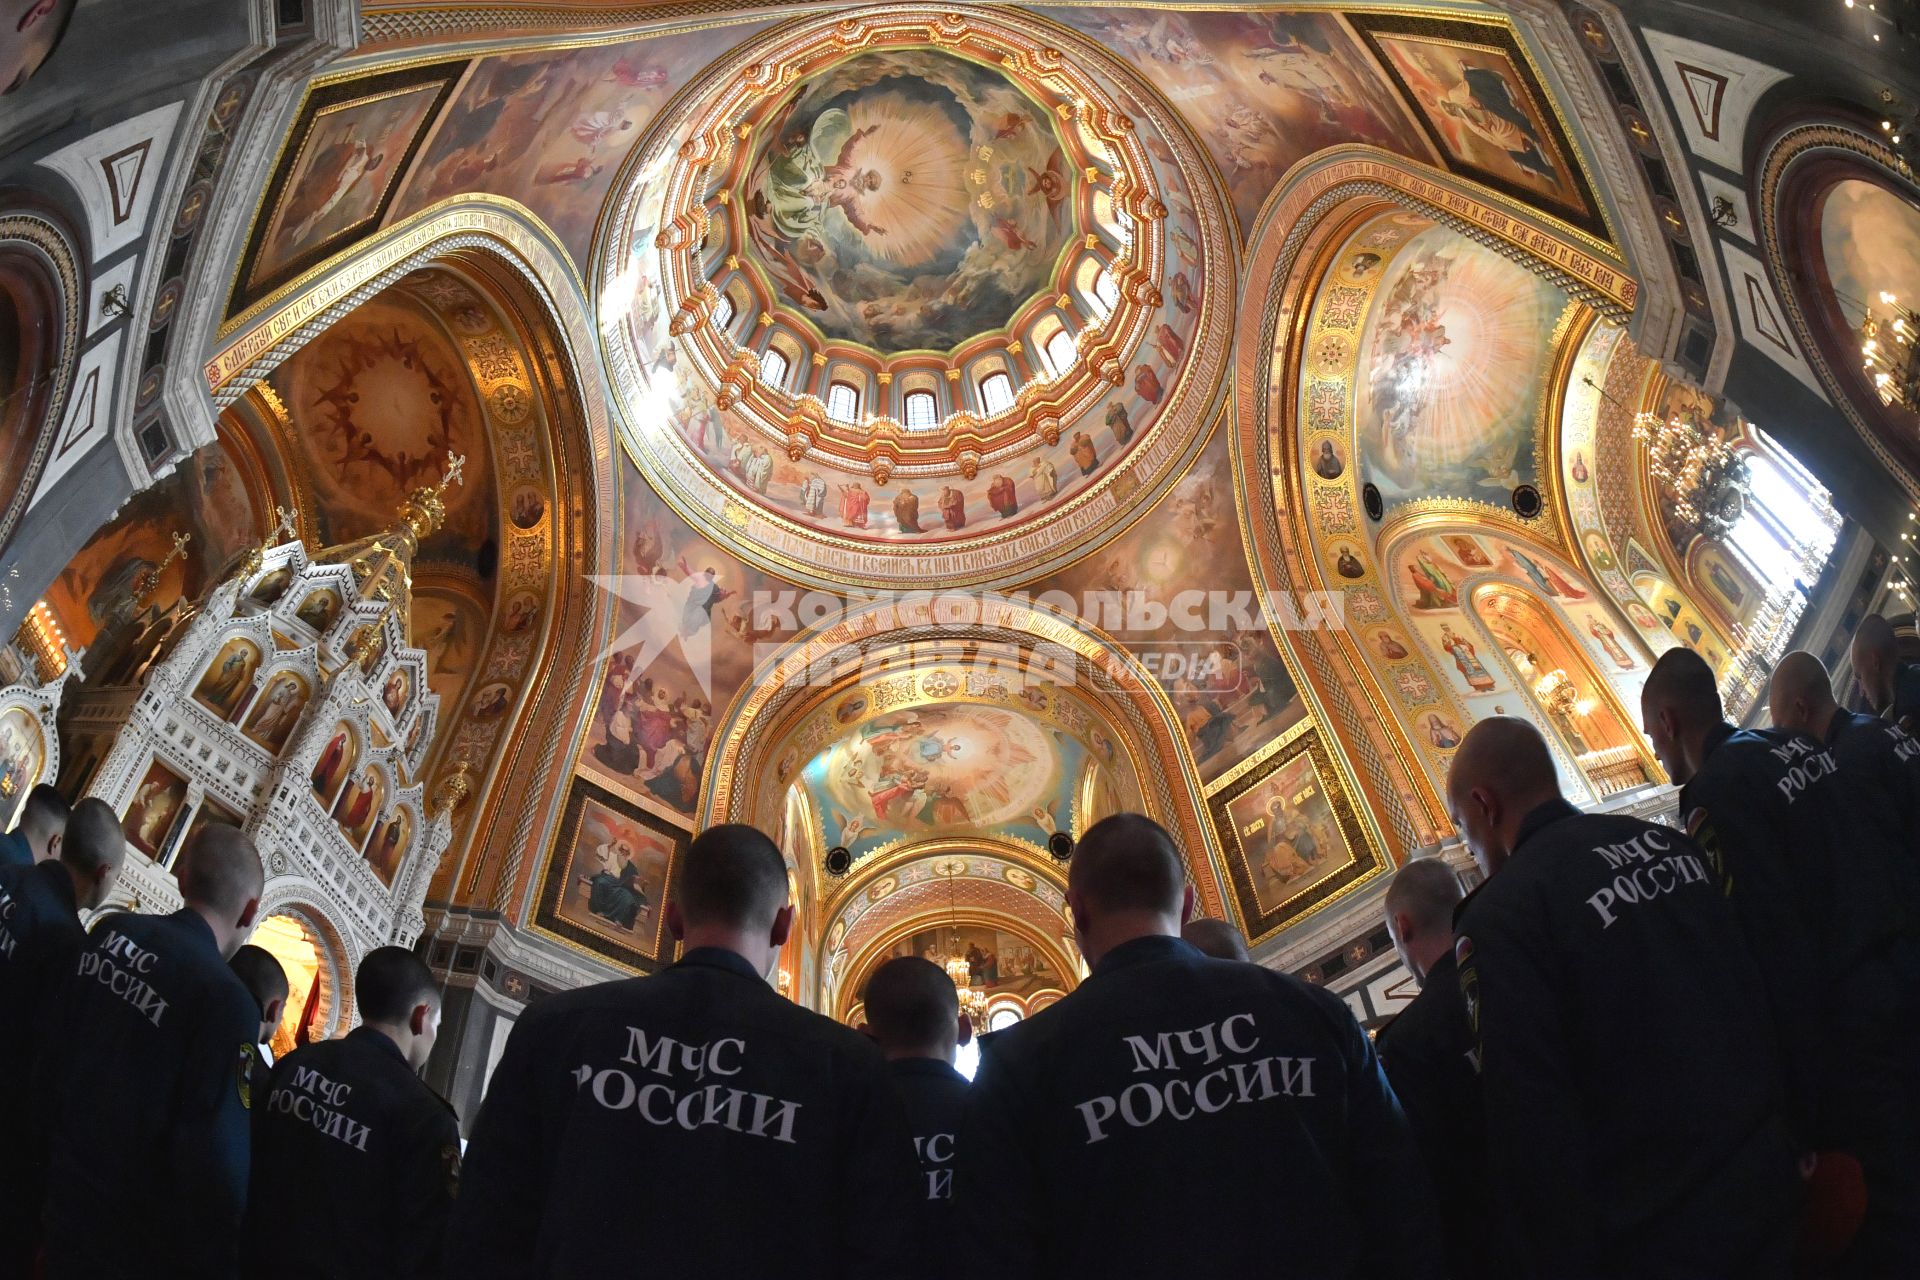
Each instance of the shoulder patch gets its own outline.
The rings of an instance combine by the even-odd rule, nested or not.
[[[1706,822],[1708,816],[1706,810],[1702,807],[1696,807],[1686,814],[1683,823],[1683,828],[1686,834],[1690,837],[1696,836]]]
[[[1456,939],[1454,947],[1454,957],[1457,965],[1464,966],[1471,960],[1473,953],[1473,946],[1470,938],[1464,934]]]
[[[250,1042],[240,1045],[236,1065],[236,1087],[240,1104],[243,1109],[250,1110],[252,1074],[258,1051],[256,1046]]]

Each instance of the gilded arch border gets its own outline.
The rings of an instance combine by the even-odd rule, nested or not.
[[[1243,538],[1259,589],[1283,593],[1317,588],[1322,580],[1304,523],[1307,505],[1294,438],[1304,345],[1324,256],[1367,210],[1399,208],[1425,215],[1545,278],[1605,318],[1623,322],[1638,300],[1638,284],[1600,243],[1460,180],[1369,147],[1353,146],[1322,154],[1296,168],[1267,201],[1249,241],[1234,374],[1237,441],[1232,454]],[[1322,721],[1351,752],[1335,754],[1406,851],[1439,843],[1450,825],[1430,773],[1381,709],[1386,703],[1363,663],[1343,653],[1339,642],[1326,631],[1288,633],[1275,628],[1276,640],[1311,677],[1303,689]]]

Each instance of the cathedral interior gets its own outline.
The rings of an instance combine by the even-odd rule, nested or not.
[[[1239,927],[1258,962],[1326,987],[1376,1027],[1417,991],[1382,926],[1380,893],[1395,867],[1431,855],[1472,874],[1441,789],[1466,729],[1494,714],[1533,720],[1580,807],[1664,815],[1674,794],[1641,726],[1638,693],[1658,655],[1682,645],[1706,658],[1736,719],[1765,724],[1767,672],[1787,650],[1813,651],[1846,683],[1854,625],[1883,612],[1915,647],[1909,541],[1920,491],[1919,12],[1909,0],[1397,0],[1393,5],[837,5],[579,0],[3,0],[0,129],[0,826],[38,781],[113,805],[131,850],[112,905],[164,912],[180,903],[171,860],[200,823],[244,826],[268,869],[258,942],[294,979],[276,1049],[345,1034],[358,960],[389,942],[415,948],[445,984],[445,1025],[426,1075],[469,1123],[516,1017],[545,994],[673,963],[663,908],[693,833],[739,821],[777,835],[799,915],[774,981],[792,1001],[858,1025],[864,976],[886,957],[918,953],[948,968],[979,1028],[1012,1024],[1070,993],[1084,973],[1063,894],[1074,837],[1108,813],[1145,812],[1177,836],[1201,912]]]

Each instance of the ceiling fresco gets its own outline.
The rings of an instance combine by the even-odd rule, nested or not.
[[[825,336],[888,351],[952,347],[982,331],[1005,327],[1017,307],[1047,287],[1070,235],[1080,168],[1069,161],[1050,115],[1001,73],[936,49],[899,49],[860,54],[802,83],[761,121],[735,202],[747,225],[748,256]]]
[[[1878,295],[1883,291],[1891,292],[1911,306],[1920,301],[1920,209],[1878,183],[1852,178],[1835,183],[1826,193],[1819,212],[1819,246],[1828,286],[1850,329],[1858,329],[1870,308],[1884,312]]]
[[[1561,291],[1518,263],[1415,215],[1395,215],[1350,239],[1339,271],[1359,285],[1378,272],[1361,343],[1354,412],[1362,477],[1378,486],[1389,510],[1405,502],[1442,497],[1465,498],[1505,506],[1514,487],[1537,483],[1558,324],[1569,303]],[[1316,473],[1326,476],[1324,449],[1315,459]],[[1321,344],[1330,349],[1341,341],[1331,334]]]
[[[1361,47],[1346,19],[1334,13],[1182,11],[1104,6],[1042,10],[1051,17],[1080,30],[1135,61],[1189,119],[1226,178],[1242,231],[1249,228],[1267,196],[1295,163],[1327,147],[1363,142],[1424,161],[1432,155],[1375,63]]]
[[[415,276],[367,301],[283,363],[245,404],[279,425],[278,462],[185,469],[195,542],[229,557],[247,545],[260,470],[331,540],[367,531],[453,450],[469,469],[418,569],[413,624],[442,704],[497,727],[529,682],[500,652],[535,650],[569,588],[601,610],[554,733],[568,767],[511,868],[443,873],[435,895],[524,915],[545,941],[642,972],[672,960],[659,912],[688,833],[708,819],[783,817],[796,896],[812,917],[782,966],[810,999],[845,1011],[874,957],[945,952],[952,913],[980,983],[1021,1001],[1071,987],[1079,969],[1047,840],[1124,805],[1182,822],[1197,887],[1261,941],[1346,898],[1445,827],[1422,807],[1476,718],[1527,715],[1549,733],[1571,788],[1600,796],[1640,760],[1626,713],[1657,652],[1678,640],[1724,662],[1726,630],[1756,586],[1705,552],[1689,574],[1725,585],[1716,603],[1672,588],[1679,574],[1620,538],[1600,398],[1569,386],[1569,370],[1617,389],[1634,289],[1616,261],[1578,142],[1508,23],[1408,12],[881,6],[645,32],[570,33],[571,47],[537,48],[538,32],[418,51],[407,66],[356,65],[310,91],[256,217],[234,310],[323,278],[313,266],[373,235],[385,252],[413,230],[396,224],[462,195],[525,205],[570,255],[597,333],[587,391],[608,393],[613,447],[573,510],[618,495],[553,584],[504,580],[518,540],[559,529],[560,475],[521,472],[528,397],[501,393],[505,311]],[[1252,257],[1323,180],[1343,195],[1295,266],[1276,350],[1235,356]],[[873,592],[977,589],[1022,597],[1020,624],[972,620],[891,636],[859,609]],[[166,553],[177,509],[157,504],[57,597],[83,618]],[[992,682],[968,663],[1050,635],[1085,644],[1063,683]],[[775,666],[844,643],[828,680],[776,699]],[[1247,393],[1271,395],[1272,457],[1254,464]],[[1828,218],[1892,219],[1871,195],[1837,188]],[[1536,686],[1556,669],[1580,687],[1575,713],[1549,708]],[[1395,171],[1349,202],[1337,163]],[[1242,486],[1270,486],[1279,511],[1257,521]],[[1524,237],[1554,241],[1560,276],[1527,256]],[[843,877],[821,861],[838,844],[855,858]],[[1529,485],[1544,507],[1524,518],[1514,492]],[[1228,382],[1234,359],[1260,364],[1250,382]]]

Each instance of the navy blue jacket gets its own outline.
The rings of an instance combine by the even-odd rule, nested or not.
[[[340,1039],[304,1045],[275,1064],[265,1095],[254,1099],[253,1158],[247,1221],[248,1258],[273,1258],[275,1273],[315,1280],[348,1280],[375,1275],[405,1280],[438,1275],[446,1223],[454,1200],[460,1153],[457,1119],[450,1106],[415,1074],[392,1039],[364,1025]],[[326,1205],[325,1231],[307,1233],[297,1248],[284,1248],[289,1224],[304,1221],[314,1205]]]
[[[1076,992],[998,1035],[984,1051],[959,1140],[956,1204],[972,1241],[992,1241],[991,1273],[998,1280],[1105,1280],[1117,1276],[1437,1277],[1442,1276],[1430,1190],[1404,1117],[1364,1033],[1338,997],[1257,965],[1211,959],[1178,937],[1138,937],[1110,951]]]
[[[63,990],[60,1033],[46,1044],[38,1067],[51,1092],[52,1158],[47,1216],[47,1276],[96,1279],[177,1274],[224,1278],[234,1274],[249,1166],[247,1100],[260,1013],[252,995],[228,967],[205,920],[189,909],[166,916],[112,914],[98,920]],[[111,1221],[102,1218],[102,1205],[113,1206]]]
[[[1487,1188],[1486,1129],[1475,1042],[1451,949],[1434,961],[1416,998],[1376,1035],[1376,1048],[1387,1077],[1406,1114],[1433,1187],[1442,1222],[1450,1275],[1456,1280],[1494,1280],[1512,1273],[1512,1262],[1500,1242],[1500,1227]]]
[[[1877,807],[1864,803],[1857,781],[1844,777],[1837,755],[1809,736],[1736,729],[1723,723],[1707,737],[1705,761],[1679,793],[1681,822],[1704,850],[1760,968],[1786,1068],[1791,1116],[1800,1139],[1809,1146],[1846,1143],[1862,1123],[1852,1100],[1862,1071],[1884,1067],[1882,1047],[1868,1042],[1902,919],[1897,892],[1886,877],[1900,855]]]
[[[0,834],[0,867],[15,866],[30,866],[34,864],[34,854],[31,846],[22,832],[16,830]]]
[[[445,1271],[463,1278],[644,1274],[719,1280],[774,1275],[894,1279],[904,1256],[918,1172],[903,1116],[879,1050],[857,1032],[784,999],[732,952],[702,948],[657,975],[597,985],[544,998],[523,1013],[495,1071],[471,1141],[448,1238]]]
[[[1584,814],[1556,800],[1526,816],[1511,860],[1476,893],[1458,919],[1456,947],[1460,981],[1476,1036],[1488,1127],[1489,1170],[1494,1202],[1506,1211],[1528,1275],[1564,1280],[1609,1276],[1744,1274],[1748,1251],[1790,1217],[1797,1177],[1784,1123],[1779,1072],[1760,981],[1702,850],[1679,832],[1621,816]]]
[[[1843,773],[1872,788],[1881,801],[1890,806],[1899,841],[1899,854],[1890,877],[1899,892],[1909,938],[1920,925],[1920,741],[1896,724],[1871,715],[1839,709],[1827,727],[1824,741],[1839,763]]]
[[[914,1185],[915,1215],[913,1239],[908,1256],[916,1265],[902,1269],[903,1274],[936,1275],[940,1260],[951,1254],[956,1243],[952,1235],[955,1145],[970,1086],[968,1080],[944,1060],[921,1058],[891,1060],[887,1065],[906,1115],[912,1142],[921,1169]]]

